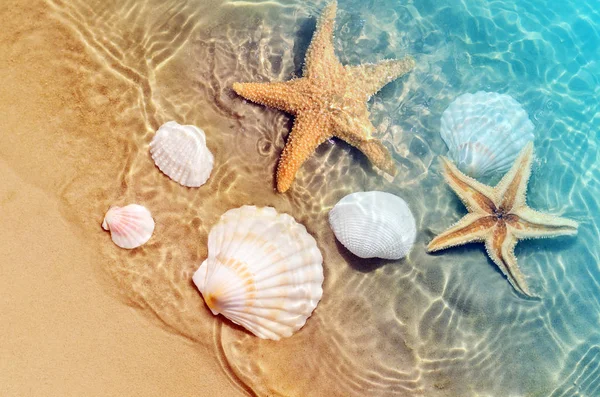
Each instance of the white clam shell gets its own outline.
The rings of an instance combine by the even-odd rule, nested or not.
[[[121,248],[130,249],[136,248],[146,243],[152,235],[155,225],[154,221],[149,210],[140,205],[135,204],[131,204],[123,207],[112,206],[106,214],[102,224],[104,230],[110,231],[113,242]]]
[[[406,202],[399,197],[389,193],[376,191],[352,193],[346,196],[337,203],[329,213],[329,219],[330,225],[337,239],[350,251],[357,256],[363,258],[379,258],[397,260],[407,255],[414,244],[416,237],[416,222]]]
[[[323,278],[322,256],[313,237],[306,231],[305,227],[286,214],[279,214],[271,207],[258,208],[253,206],[244,206],[226,212],[211,230],[208,239],[208,256],[193,276],[193,280],[213,314],[221,314],[235,323],[244,327],[260,338],[278,340],[283,337],[288,337],[303,326],[321,299]]]
[[[457,165],[460,170],[475,178],[493,174],[506,172],[510,167],[523,147],[529,142],[534,140],[534,125],[529,119],[527,114],[518,102],[508,95],[481,91],[474,94],[464,94],[455,99],[442,114],[441,123],[441,135],[449,150],[449,156]]]
[[[159,169],[173,180],[186,187],[198,187],[202,185],[208,180],[214,164],[214,157],[206,145],[206,138],[204,132],[196,126],[190,125],[181,125],[173,120],[164,124],[159,128],[150,144],[150,153],[155,163]]]

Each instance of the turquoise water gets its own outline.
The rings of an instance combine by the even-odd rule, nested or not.
[[[418,324],[423,344],[418,356],[425,377],[447,378],[463,384],[449,394],[454,395],[532,396],[600,396],[600,268],[599,222],[600,182],[599,144],[600,118],[599,99],[600,58],[598,54],[600,17],[596,1],[391,1],[340,1],[336,47],[343,63],[357,63],[414,54],[418,67],[405,81],[388,85],[374,101],[371,114],[376,123],[389,118],[404,131],[390,137],[395,144],[399,164],[407,164],[395,184],[402,186],[398,193],[408,195],[406,178],[420,181],[411,192],[422,227],[424,243],[460,218],[466,211],[449,189],[437,190],[441,181],[434,157],[446,150],[439,137],[440,115],[453,99],[464,93],[482,90],[509,94],[522,104],[535,126],[536,159],[528,193],[528,205],[542,211],[575,219],[580,223],[578,236],[522,242],[516,247],[517,258],[532,287],[542,296],[542,301],[532,303],[515,298],[506,281],[486,257],[481,244],[445,251],[432,259],[416,252],[410,260],[426,274],[441,265],[448,278],[441,293],[434,299]]]
[[[438,347],[426,347],[420,356],[433,373],[461,379],[465,384],[464,395],[525,396],[600,396],[600,334],[598,330],[600,307],[600,254],[599,241],[600,164],[598,160],[600,122],[599,99],[600,58],[598,52],[600,17],[596,1],[415,1],[408,2],[386,1],[341,1],[340,33],[338,37],[343,60],[350,63],[366,58],[393,57],[400,53],[416,54],[418,67],[404,87],[402,106],[388,112],[373,111],[374,118],[388,113],[412,138],[402,138],[409,149],[408,159],[419,156],[426,159],[445,150],[439,137],[440,115],[452,100],[462,93],[484,90],[509,94],[523,105],[535,126],[536,161],[529,185],[528,202],[532,208],[578,220],[580,227],[577,237],[521,242],[515,250],[520,263],[532,286],[544,298],[537,303],[508,299],[509,289],[489,260],[485,263],[483,247],[475,246],[451,250],[435,257],[435,261],[452,268],[447,288],[423,319],[429,318],[427,340]],[[422,214],[424,227],[437,234],[465,213],[457,199],[446,189],[437,197],[428,196],[427,191],[439,183],[435,161],[426,164],[433,172],[420,185],[426,213]],[[380,96],[386,101],[398,96],[400,89],[387,87]],[[473,322],[472,311],[487,314]],[[461,285],[451,286],[454,279],[470,290],[460,291]],[[357,32],[364,32],[365,40],[356,40]]]

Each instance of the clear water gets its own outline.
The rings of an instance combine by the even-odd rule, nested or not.
[[[127,301],[149,314],[149,321],[181,335],[199,346],[199,353],[215,358],[243,395],[328,396],[600,396],[600,220],[599,105],[598,4],[596,0],[561,1],[391,0],[339,0],[335,44],[338,57],[345,65],[413,55],[418,62],[415,71],[382,89],[370,102],[371,119],[399,165],[396,179],[381,177],[356,150],[338,142],[325,143],[303,167],[291,192],[283,196],[274,192],[273,172],[291,122],[287,115],[242,101],[230,89],[232,82],[286,80],[300,73],[304,55],[325,1],[284,0],[272,1],[135,1],[121,2],[48,0],[52,14],[80,44],[60,54],[66,74],[75,74],[80,82],[80,106],[89,110],[83,128],[72,128],[73,114],[59,115],[51,122],[62,127],[55,140],[68,141],[69,158],[85,158],[92,144],[111,148],[90,166],[82,165],[56,184],[70,219],[96,240],[106,255],[106,268]],[[470,245],[430,255],[425,252],[426,243],[465,214],[466,210],[440,177],[436,158],[447,151],[439,133],[441,113],[458,95],[483,90],[509,94],[522,104],[534,124],[536,158],[527,196],[530,207],[579,221],[578,236],[522,242],[515,249],[522,271],[541,300],[528,301],[516,294],[479,245]],[[213,317],[190,282],[190,276],[206,256],[206,235],[221,213],[244,204],[271,205],[304,223],[317,240],[325,258],[324,298],[301,332],[277,343],[258,339],[219,317]],[[384,190],[403,197],[414,212],[419,232],[415,247],[407,258],[399,261],[358,260],[337,243],[327,223],[327,211],[346,194],[363,190]],[[199,190],[183,189],[158,173],[148,155],[147,145],[159,125],[171,119],[204,127],[216,164],[209,184]],[[157,237],[139,251],[116,250],[98,226],[108,205],[140,201],[155,213]]]
[[[507,298],[508,286],[496,283],[501,277],[484,257],[482,248],[471,247],[446,252],[429,263],[451,268],[444,290],[423,317],[419,326],[430,328],[424,335],[429,343],[419,355],[427,371],[465,382],[466,389],[458,395],[565,396],[600,396],[600,356],[598,326],[600,288],[598,214],[599,190],[598,133],[600,129],[598,86],[600,71],[598,47],[600,15],[595,1],[548,2],[544,1],[468,1],[460,1],[366,2],[342,2],[341,8],[350,10],[345,19],[366,19],[364,37],[379,38],[385,57],[404,50],[418,55],[419,68],[411,77],[403,114],[395,117],[404,129],[419,136],[419,146],[408,155],[419,157],[423,151],[437,154],[444,150],[438,137],[440,115],[450,101],[462,93],[483,90],[509,94],[523,104],[535,126],[537,160],[529,186],[528,201],[533,208],[570,217],[581,222],[578,237],[522,242],[517,248],[517,256],[532,285],[543,297],[541,302],[532,304]],[[423,227],[438,232],[464,214],[457,199],[446,190],[434,199],[424,194],[428,214],[423,214]],[[343,27],[339,38],[346,51],[357,45],[365,51],[359,57],[364,57],[376,46],[365,45],[350,36],[345,40]],[[438,181],[434,164],[431,176],[421,185],[425,193],[430,182]]]

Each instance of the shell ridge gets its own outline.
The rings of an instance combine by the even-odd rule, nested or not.
[[[209,179],[214,163],[214,158],[206,145],[206,138],[204,132],[197,127],[190,125],[181,125],[173,121],[164,124],[159,128],[149,146],[151,155],[159,170],[176,182],[188,187],[197,187],[202,185]]]
[[[272,296],[268,295],[263,297],[257,297],[250,299],[254,302],[259,301],[262,299],[287,298],[289,297],[282,295],[278,295]],[[288,283],[270,287],[267,287],[261,290],[261,292],[267,291],[272,289],[291,286],[296,285],[293,283]],[[316,280],[306,281],[306,284],[313,284],[318,289],[320,288],[322,294],[322,286],[321,288],[322,281]],[[244,297],[234,299],[228,300],[228,302],[237,303],[248,299]],[[294,300],[299,298],[293,297],[288,299]],[[309,292],[307,291],[300,291],[303,292]]]
[[[508,170],[523,147],[535,138],[533,132],[535,127],[529,118],[527,113],[515,99],[507,95],[490,92],[479,91],[474,94],[463,94],[450,103],[441,116],[440,134],[448,148],[448,155],[462,171],[473,177],[483,176]]]
[[[230,280],[225,287],[220,288],[218,298],[219,304],[224,307],[226,305],[235,303],[236,297],[241,297],[241,299],[246,299],[247,294],[252,292],[252,288],[249,288],[244,282],[242,277],[237,277],[236,281]],[[219,280],[219,278],[215,276],[220,269],[216,269],[211,276],[207,277],[204,289],[207,291],[210,290],[212,283],[213,283]],[[227,269],[230,271],[232,269]]]
[[[307,314],[308,310],[300,308],[297,310],[289,310],[288,308],[273,306],[260,306],[254,305],[251,310],[247,311],[233,308],[228,308],[227,313],[230,315],[234,313],[238,315],[252,315],[276,323],[288,324],[297,322],[297,318]],[[277,317],[280,314],[286,314],[281,318]],[[277,320],[274,320],[274,315]]]
[[[380,258],[397,260],[407,255],[414,244],[416,237],[416,223],[408,205],[402,198],[386,192],[372,191],[370,192],[358,192],[347,195],[336,204],[329,213],[329,223],[337,239],[352,253],[362,258],[380,257]]]
[[[121,248],[130,249],[136,248],[146,243],[151,237],[155,227],[155,223],[150,213],[145,207],[135,204],[130,204],[123,207],[110,207],[105,216],[102,224],[104,228],[110,232],[112,241]]]
[[[225,233],[227,224],[233,224],[236,231],[239,227],[242,219],[243,212],[244,210],[235,213],[235,217],[226,217],[222,216],[219,222],[223,222],[223,233]],[[233,255],[230,251],[239,249],[239,241],[234,238],[230,238],[225,246],[220,248],[220,254],[221,254],[227,257],[227,255]],[[232,247],[236,247],[234,250]]]
[[[274,325],[272,329],[282,325],[286,325],[292,328],[298,329],[304,325],[304,323],[298,325],[298,320],[307,313],[297,313],[295,316],[286,318],[278,318],[275,320],[269,317],[269,313],[264,313],[258,310],[250,312],[252,313],[235,310],[227,312],[230,316],[234,314],[238,315],[238,318],[245,318],[250,315],[261,319],[261,325],[264,326],[268,324]],[[265,309],[265,312],[271,312],[273,309]],[[287,312],[282,309],[281,312]]]
[[[322,263],[323,259],[316,242],[303,225],[298,223],[289,214],[279,214],[274,208],[268,207],[244,206],[227,211],[211,229],[208,238],[208,256],[206,260],[205,282],[200,277],[204,274],[198,269],[198,276],[192,279],[205,298],[214,301],[214,315],[218,313],[262,338],[275,339],[291,335],[304,325],[322,297],[323,270]]]
[[[294,267],[286,268],[283,269],[279,272],[264,274],[266,275],[262,277],[258,277],[255,279],[257,282],[261,282],[273,277],[279,276],[283,274],[289,273],[293,273],[302,267],[302,263],[299,259],[294,265]],[[283,262],[290,259],[285,257],[263,268],[264,271],[269,270],[279,265]],[[302,250],[294,252],[292,255],[298,255],[302,253],[308,252],[317,253],[311,248],[307,248]]]

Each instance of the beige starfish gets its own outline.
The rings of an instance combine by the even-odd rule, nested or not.
[[[426,249],[431,252],[472,242],[484,242],[488,255],[506,276],[516,290],[527,296],[533,297],[519,268],[514,253],[514,248],[519,239],[540,238],[576,234],[578,224],[571,220],[537,212],[526,205],[526,188],[530,174],[533,155],[533,143],[529,143],[521,152],[510,170],[495,187],[489,187],[463,174],[451,161],[443,156],[441,161],[446,181],[459,197],[470,212],[452,227],[432,240]]]
[[[233,88],[240,96],[257,103],[282,110],[295,116],[294,125],[280,158],[277,171],[277,188],[280,193],[288,190],[298,169],[320,144],[333,136],[340,138],[363,152],[373,164],[390,174],[396,175],[395,165],[388,151],[379,140],[373,139],[371,135],[375,128],[369,120],[369,113],[365,103],[385,85],[411,70],[416,65],[412,58],[384,61],[377,64],[365,64],[358,66],[343,66],[334,55],[333,38],[334,23],[337,3],[333,0],[325,9],[318,23],[316,32],[306,55],[303,77],[284,82],[266,83],[234,83]]]

